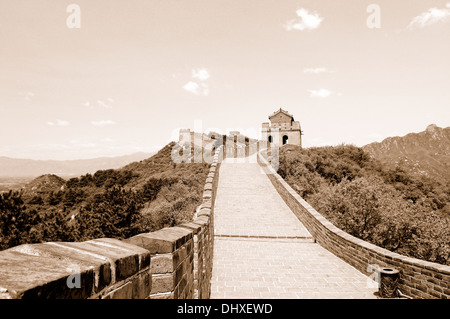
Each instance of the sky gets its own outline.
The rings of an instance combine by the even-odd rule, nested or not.
[[[292,114],[302,127],[304,147],[344,144],[360,146],[394,136],[423,131],[429,124],[450,127],[450,0],[308,0],[69,0],[1,0],[0,27],[0,156],[37,159],[77,159],[155,151],[178,137],[178,130],[183,127],[205,132],[212,130],[223,133],[236,129],[252,137],[259,137],[262,122],[281,107]]]

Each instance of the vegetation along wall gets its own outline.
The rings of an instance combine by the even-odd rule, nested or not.
[[[272,183],[289,207],[305,226],[319,244],[366,275],[372,275],[374,269],[372,265],[377,265],[384,268],[394,268],[398,270],[400,275],[399,282],[399,289],[404,295],[414,298],[450,298],[450,266],[440,264],[409,257],[392,252],[357,238],[337,228],[319,213],[293,190],[260,153],[258,153],[258,161],[265,170]]]
[[[103,238],[80,242],[49,242],[37,244],[24,244],[0,251],[0,299],[34,299],[43,298],[52,299],[75,298],[125,299],[209,298],[212,267],[214,229],[213,210],[218,181],[222,150],[221,146],[215,150],[214,159],[204,185],[203,200],[192,221],[173,227],[168,227],[152,232],[144,233],[122,240],[110,238]]]

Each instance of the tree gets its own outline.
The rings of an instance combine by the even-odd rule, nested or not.
[[[364,178],[358,178],[353,181],[345,180],[329,189],[324,188],[311,198],[311,203],[322,213],[340,228],[348,233],[365,240],[370,240],[373,235],[373,230],[381,220],[379,209],[380,203],[379,201],[382,195],[380,187],[378,188],[380,180],[373,178],[370,181]]]
[[[411,174],[402,164],[390,170],[377,161],[371,158],[361,149],[354,146],[342,145],[334,147],[324,147],[304,149],[298,148],[281,148],[279,173],[288,184],[336,226],[357,237],[384,248],[406,255],[443,264],[450,264],[449,254],[450,250],[450,184],[442,184],[427,176]]]
[[[40,221],[39,215],[34,210],[30,212],[27,211],[22,199],[19,193],[10,191],[7,193],[0,194],[0,249],[4,249],[28,242],[35,242],[39,240],[40,236],[38,231],[36,231],[36,227]]]
[[[85,240],[102,237],[125,238],[138,234],[140,214],[139,212],[142,207],[142,204],[134,191],[126,191],[117,187],[115,187],[97,195],[85,207],[81,209],[76,218],[79,226],[81,235]]]

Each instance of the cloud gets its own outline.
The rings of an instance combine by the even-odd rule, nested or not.
[[[450,3],[447,3],[445,8],[440,9],[436,8],[431,8],[417,16],[413,18],[407,27],[407,29],[412,30],[419,28],[423,28],[439,22],[445,22],[449,20],[450,16]]]
[[[198,95],[199,93],[199,89],[200,85],[195,82],[189,81],[191,82],[186,83],[183,87],[183,89],[194,94]]]
[[[92,121],[91,123],[92,125],[102,127],[108,125],[113,125],[117,123],[111,120],[101,120],[99,121]]]
[[[83,104],[86,108],[87,107],[93,108],[93,107],[95,104],[100,107],[105,108],[111,108],[114,106],[110,105],[116,101],[112,98],[110,97],[106,99],[109,103],[107,103],[103,100],[97,100],[96,102],[92,103],[89,101],[84,102]]]
[[[305,73],[310,74],[314,74],[325,73],[329,72],[327,68],[323,67],[318,67],[320,68],[306,68],[302,71]]]
[[[208,71],[204,68],[199,68],[201,69],[192,70],[192,77],[195,78],[199,79],[200,81],[204,81],[210,78],[210,75]]]
[[[284,27],[287,31],[297,30],[299,31],[308,30],[312,30],[318,28],[323,20],[323,18],[319,16],[319,14],[314,12],[309,14],[309,11],[303,8],[296,11],[296,13],[299,19],[294,19],[287,21]]]
[[[190,81],[184,85],[183,88],[186,91],[196,95],[202,95],[206,96],[209,95],[209,86],[203,83],[198,84],[198,83],[191,81]]]
[[[200,68],[198,69],[193,69],[192,72],[192,77],[193,79],[197,79],[200,81],[190,81],[186,83],[183,87],[184,90],[191,93],[195,95],[199,95],[208,96],[209,94],[209,87],[206,83],[201,83],[201,81],[205,81],[209,79],[210,75],[208,71],[204,68]]]
[[[46,123],[50,126],[68,126],[71,124],[68,121],[57,119],[56,122],[48,122]]]
[[[101,100],[98,100],[97,103],[98,105],[104,108],[111,108],[113,107],[107,104]]]
[[[333,92],[332,92],[329,90],[321,88],[322,89],[314,90],[308,90],[310,93],[310,97],[326,98],[330,96]]]

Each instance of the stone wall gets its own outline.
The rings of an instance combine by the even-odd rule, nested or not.
[[[209,298],[212,267],[214,230],[213,223],[213,211],[223,147],[219,147],[215,153],[208,177],[205,182],[202,205],[198,209],[193,221],[177,226],[139,235],[123,240],[107,238],[97,239],[84,242],[54,242],[20,245],[0,252],[0,299],[152,299],[171,298],[180,299]]]
[[[395,253],[369,243],[350,235],[334,226],[304,200],[278,175],[262,155],[258,152],[258,161],[264,169],[275,188],[293,212],[305,226],[314,238],[316,242],[366,275],[374,275],[375,267],[386,268],[395,268],[400,272],[399,287],[402,294],[414,298],[424,298],[428,299],[441,298],[450,299],[450,266],[443,265],[409,257]]]

